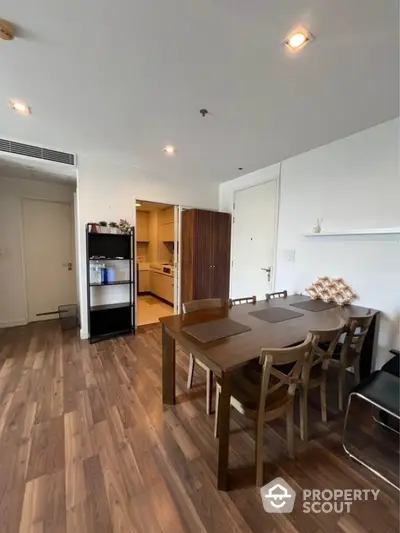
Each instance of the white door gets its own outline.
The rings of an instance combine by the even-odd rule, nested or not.
[[[236,192],[234,197],[233,250],[233,260],[231,280],[231,297],[236,298],[256,295],[258,299],[264,299],[267,292],[272,292],[274,284],[275,244],[277,197],[277,179],[266,183]]]
[[[38,200],[24,199],[23,205],[24,251],[28,312],[28,322],[56,318],[58,314],[58,305],[73,304],[77,301],[76,290],[74,257],[73,226],[73,208],[71,204]]]

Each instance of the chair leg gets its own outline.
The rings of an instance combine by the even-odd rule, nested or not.
[[[321,383],[320,387],[320,391],[321,411],[321,415],[322,421],[323,423],[327,423],[327,398],[326,389],[327,391],[326,384],[327,386],[326,380],[326,376]]]
[[[358,359],[354,364],[353,366],[356,383],[357,386],[360,382],[360,360]]]
[[[347,405],[344,422],[342,440],[342,444],[344,449],[346,453],[349,453],[346,446],[346,435],[347,423],[351,405],[352,398],[353,394],[350,394]]]
[[[263,417],[259,416],[256,422],[256,432],[255,451],[256,473],[256,486],[260,488],[263,484],[263,451],[264,423]]]
[[[221,389],[219,384],[217,382],[216,389],[215,408],[215,413],[214,432],[214,437],[218,439],[218,430],[219,410],[219,398]]]
[[[345,368],[341,368],[339,372],[338,383],[338,400],[339,410],[343,412],[344,406],[344,396],[345,392],[346,370]]]
[[[302,387],[300,394],[300,429],[301,439],[307,443],[308,437],[308,390]]]
[[[293,459],[294,459],[294,402],[289,408],[286,414],[287,441],[289,457]]]
[[[189,354],[189,365],[188,372],[187,385],[187,389],[191,389],[192,387],[194,373],[195,359],[193,355],[194,354]]]
[[[360,464],[366,468],[375,475],[399,491],[400,491],[400,486],[396,485],[392,481],[376,470],[371,466],[352,453],[348,448],[346,444],[346,432],[349,413],[352,399],[353,395],[357,395],[358,394],[351,393],[349,397],[346,412],[344,423],[343,433],[342,440],[342,445],[345,452],[350,458],[356,461]]]
[[[206,414],[209,415],[212,413],[212,406],[213,384],[213,372],[209,369],[207,369],[206,372]]]

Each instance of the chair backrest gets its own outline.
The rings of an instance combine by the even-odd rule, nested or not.
[[[259,411],[265,411],[265,404],[267,396],[275,392],[283,387],[287,387],[287,393],[289,397],[294,397],[298,385],[300,385],[303,368],[307,360],[313,356],[317,341],[317,337],[310,333],[302,344],[287,348],[279,349],[262,349],[261,352],[260,362],[263,366],[261,392],[259,406]],[[292,365],[290,372],[286,373],[279,370],[279,367],[283,365]]]
[[[195,300],[183,303],[182,306],[183,312],[184,314],[201,310],[205,310],[209,309],[218,308],[223,306],[223,301],[219,298],[211,298],[209,299]]]
[[[288,294],[286,289],[283,291],[272,293],[266,293],[266,301],[277,298],[286,298]]]
[[[239,298],[233,299],[229,299],[228,303],[230,308],[231,307],[236,305],[245,304],[250,304],[248,303],[256,304],[257,301],[256,296],[251,296],[249,297]]]
[[[341,354],[341,360],[343,360],[347,355],[349,348],[352,348],[356,353],[358,357],[361,354],[362,348],[370,326],[374,317],[374,313],[369,309],[366,315],[360,316],[349,316],[347,323],[347,329]]]
[[[346,324],[344,320],[341,320],[338,326],[334,328],[323,330],[309,330],[316,338],[316,346],[314,352],[314,356],[312,360],[310,358],[308,367],[310,368],[317,365],[322,364],[325,371],[328,367],[328,364],[334,353],[341,336],[346,331]]]

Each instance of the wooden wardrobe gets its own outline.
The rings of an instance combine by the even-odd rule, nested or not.
[[[231,243],[231,215],[227,213],[190,209],[182,212],[181,251],[181,302],[200,299],[218,297],[225,301],[229,298],[230,255]]]

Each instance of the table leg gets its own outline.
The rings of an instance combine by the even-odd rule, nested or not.
[[[228,490],[228,476],[229,454],[230,421],[230,409],[231,387],[231,377],[230,373],[223,373],[221,380],[221,390],[218,407],[219,409],[218,422],[219,426],[218,431],[219,440],[218,457],[218,477],[217,486],[219,490]]]
[[[175,340],[168,332],[164,324],[162,327],[162,390],[163,404],[170,405],[175,405],[175,375],[176,371],[175,354]]]

